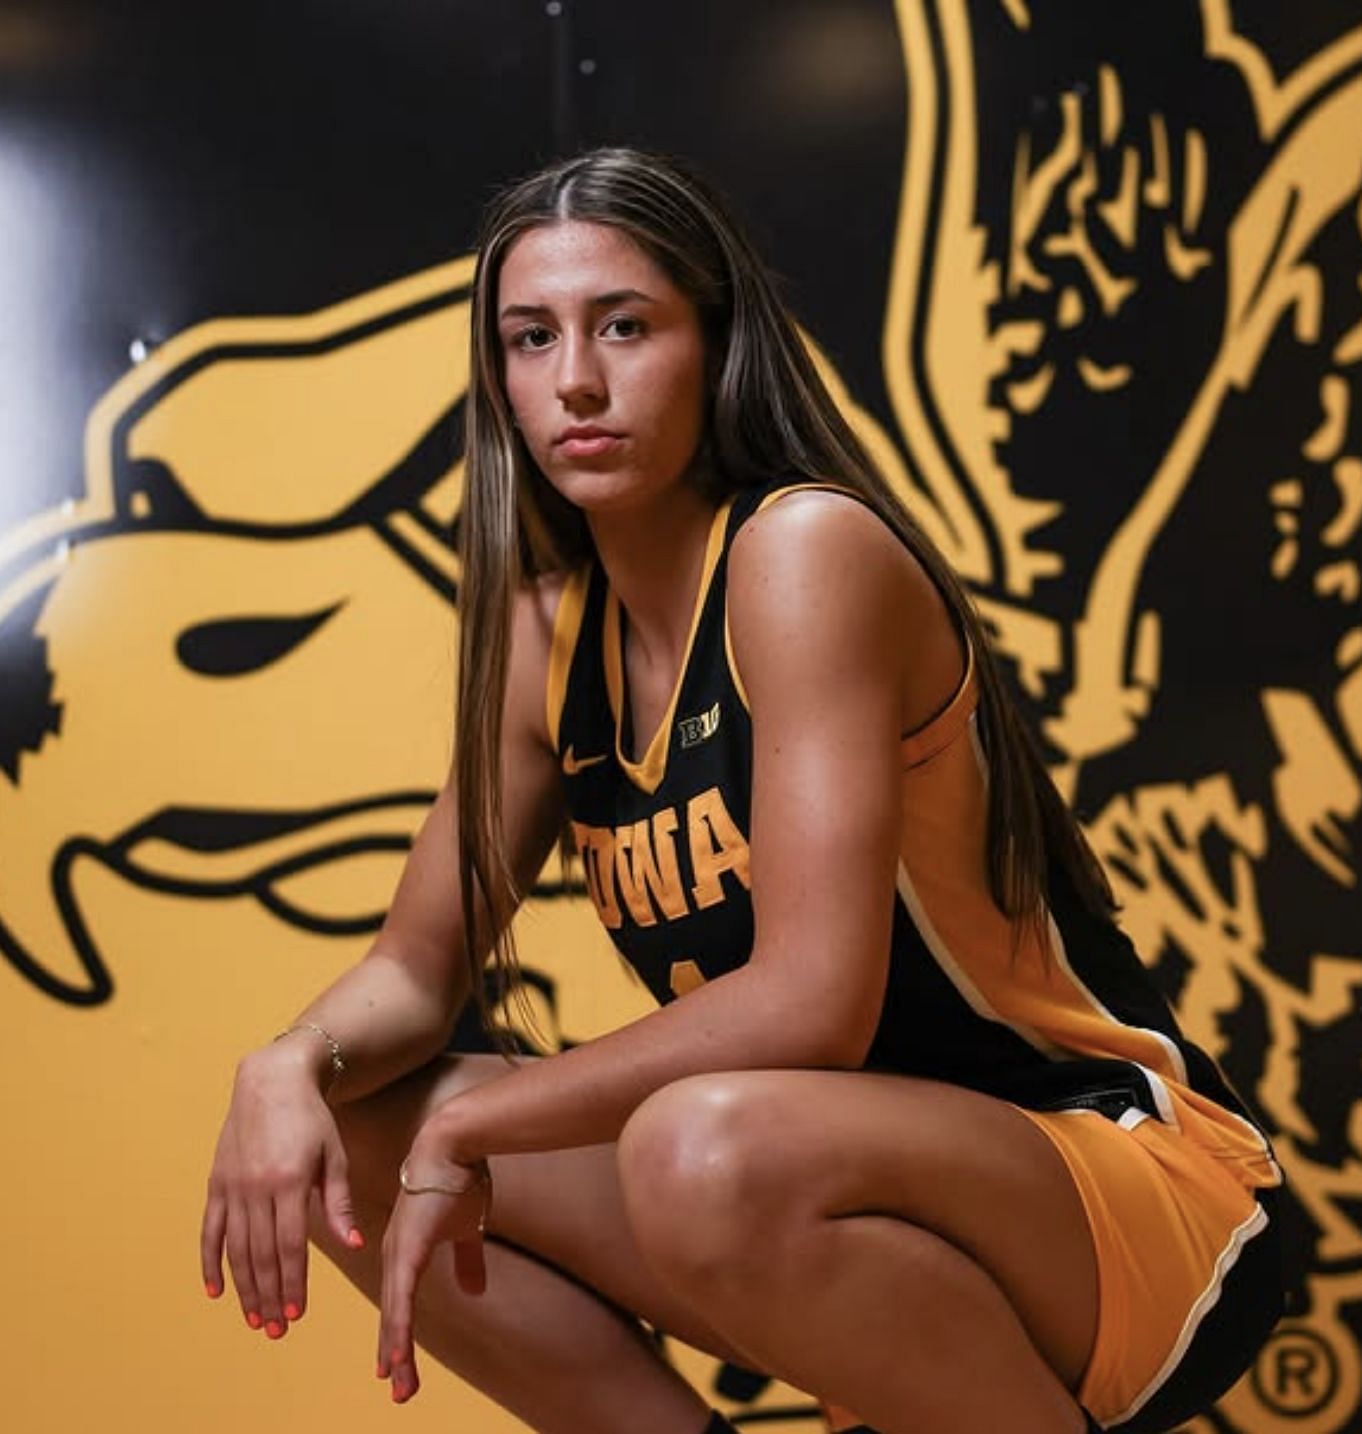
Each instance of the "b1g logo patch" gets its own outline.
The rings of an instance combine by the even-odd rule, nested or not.
[[[713,706],[701,714],[681,719],[677,724],[680,743],[683,750],[700,744],[712,737],[719,728],[721,711],[720,704],[716,701]]]

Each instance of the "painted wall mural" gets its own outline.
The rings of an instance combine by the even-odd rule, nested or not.
[[[306,1429],[390,1417],[368,1386],[371,1314],[323,1267],[309,1317],[281,1351],[246,1343],[196,1292],[198,1199],[233,1062],[366,947],[448,760],[471,219],[488,184],[572,145],[617,138],[690,152],[724,184],[787,279],[818,363],[870,449],[973,590],[1054,766],[1111,872],[1129,929],[1190,1030],[1266,1116],[1293,1185],[1300,1275],[1291,1311],[1246,1379],[1187,1434],[1334,1434],[1362,1428],[1362,432],[1362,26],[1349,4],[973,0],[755,6],[741,23],[718,3],[697,6],[679,40],[668,17],[603,3],[450,7],[370,72],[377,114],[436,38],[463,68],[452,94],[435,68],[410,82],[410,105],[449,104],[448,198],[428,155],[404,149],[390,226],[337,222],[322,156],[332,142],[266,84],[260,106],[302,139],[293,190],[263,187],[251,258],[205,236],[199,200],[155,198],[165,154],[128,122],[123,174],[142,212],[166,201],[211,263],[168,253],[166,294],[125,359],[105,337],[127,312],[98,288],[84,378],[48,396],[0,341],[0,1081],[19,1179],[0,1198],[7,1226],[29,1232],[17,1257],[22,1313],[0,1316],[6,1346],[39,1375],[0,1402],[26,1431],[187,1418],[210,1430],[268,1412]],[[643,1013],[647,1000],[613,959],[578,884],[552,867],[521,918],[521,952],[545,1029],[573,1043]],[[94,10],[75,4],[0,21],[0,61],[55,80],[0,106],[0,215],[30,121],[99,88],[107,67]],[[670,1355],[733,1419],[780,1431],[823,1427],[808,1396],[666,1343]],[[499,1432],[519,1426],[453,1380],[432,1378],[414,1418]],[[358,76],[367,38],[313,18],[279,39]],[[146,5],[173,66],[201,58],[205,41]],[[242,179],[231,117],[203,143],[231,194]],[[60,472],[61,442],[23,444],[45,411],[79,466]],[[257,65],[248,5],[232,60]],[[90,272],[119,271],[113,231]]]

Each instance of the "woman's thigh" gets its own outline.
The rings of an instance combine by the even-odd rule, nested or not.
[[[488,1222],[488,1235],[516,1246],[562,1270],[617,1305],[671,1335],[727,1361],[743,1364],[743,1356],[657,1280],[642,1259],[624,1207],[614,1143],[551,1152],[492,1156],[493,1203]],[[496,1055],[447,1055],[360,1101],[338,1107],[336,1114],[347,1153],[355,1196],[365,1205],[389,1208],[398,1195],[397,1170],[421,1124],[440,1104],[466,1090],[509,1073],[513,1068]]]
[[[848,1071],[777,1070],[719,1073],[682,1079],[641,1104],[620,1138],[621,1171],[637,1235],[648,1252],[673,1237],[669,1225],[650,1229],[645,1211],[682,1202],[691,1210],[709,1209],[715,1223],[736,1222],[729,1236],[749,1262],[778,1259],[783,1235],[795,1222],[869,1214],[894,1216],[939,1236],[974,1259],[1006,1294],[1043,1358],[1070,1390],[1078,1385],[1093,1345],[1098,1311],[1097,1262],[1082,1201],[1061,1156],[1023,1114],[1004,1102],[952,1085],[899,1075]],[[705,1222],[689,1221],[685,1230],[704,1230]]]

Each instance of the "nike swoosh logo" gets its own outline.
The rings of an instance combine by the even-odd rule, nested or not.
[[[579,759],[574,755],[574,747],[570,744],[563,757],[562,768],[565,774],[569,776],[574,776],[589,767],[606,760],[606,754],[601,754]]]

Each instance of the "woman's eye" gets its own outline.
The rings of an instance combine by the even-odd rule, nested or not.
[[[603,332],[615,337],[626,338],[634,337],[643,332],[644,327],[642,321],[632,315],[618,315],[609,319],[604,326]]]
[[[545,326],[533,325],[519,331],[513,338],[513,346],[523,349],[536,349],[546,347],[552,339],[552,333]]]

